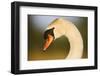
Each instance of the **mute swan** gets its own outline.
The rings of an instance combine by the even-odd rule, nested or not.
[[[70,59],[74,59],[81,58],[83,53],[83,42],[82,37],[79,31],[75,25],[71,22],[62,18],[58,18],[54,20],[46,29],[44,33],[44,36],[45,42],[43,50],[46,51],[46,50],[55,39],[59,38],[64,35],[64,36],[68,38],[70,44],[70,48],[68,56],[65,58]]]

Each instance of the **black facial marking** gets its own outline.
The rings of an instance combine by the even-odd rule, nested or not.
[[[54,28],[53,28],[46,30],[44,33],[44,39],[47,39],[48,38],[48,34],[53,36],[55,39],[54,34],[54,30],[53,32]]]

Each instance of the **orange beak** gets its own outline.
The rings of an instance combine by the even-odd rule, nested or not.
[[[49,34],[48,33],[48,37],[45,41],[45,43],[43,49],[44,51],[49,47],[53,40],[53,36]]]

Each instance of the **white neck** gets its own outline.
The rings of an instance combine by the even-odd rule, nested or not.
[[[73,58],[71,59],[81,58],[83,53],[83,41],[80,33],[76,27],[74,26],[70,26],[70,28],[67,32],[66,30],[65,36],[68,38],[70,45],[70,49],[69,53],[67,57],[68,59]]]
[[[50,27],[55,27],[55,28],[54,32],[55,36],[56,39],[62,36],[63,35],[64,35],[68,38],[70,45],[70,50],[68,56],[65,58],[70,59],[74,59],[81,58],[83,53],[83,41],[80,33],[74,24],[67,20],[62,19],[58,19],[56,20],[48,27],[52,28]]]

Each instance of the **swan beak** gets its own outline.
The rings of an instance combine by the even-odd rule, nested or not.
[[[44,52],[50,45],[53,41],[53,39],[54,39],[52,35],[48,34],[48,36],[46,40],[45,39],[45,43],[43,48]]]

